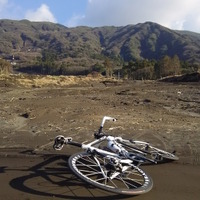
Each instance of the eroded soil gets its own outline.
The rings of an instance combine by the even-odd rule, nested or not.
[[[176,163],[184,166],[187,164],[195,169],[199,167],[200,163],[200,83],[172,83],[141,81],[111,81],[91,79],[75,81],[68,84],[48,84],[40,86],[33,84],[20,84],[16,80],[12,82],[11,78],[6,80],[2,78],[0,82],[0,153],[2,158],[20,158],[39,155],[43,155],[56,154],[52,148],[54,137],[60,134],[71,137],[75,140],[81,142],[93,139],[93,133],[98,130],[100,124],[103,116],[111,116],[119,119],[114,123],[108,122],[105,124],[104,131],[127,138],[142,140],[150,142],[160,148],[170,151],[176,150],[176,154],[181,158]],[[72,153],[77,151],[76,148],[67,146],[62,152],[55,152],[60,155],[64,155],[68,156]]]

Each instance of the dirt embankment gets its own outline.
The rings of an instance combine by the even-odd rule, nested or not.
[[[127,81],[107,80],[103,78],[81,77],[71,77],[35,76],[13,75],[11,76],[0,76],[0,82],[1,98],[0,103],[1,109],[0,118],[2,139],[0,143],[0,147],[29,147],[35,149],[41,148],[41,145],[45,145],[53,139],[56,134],[62,133],[74,136],[78,139],[82,139],[82,134],[85,134],[85,139],[89,139],[94,131],[98,129],[101,119],[105,115],[110,115],[119,119],[112,131],[117,134],[150,140],[153,140],[157,145],[162,146],[170,150],[177,149],[180,155],[186,158],[190,157],[190,162],[199,162],[200,149],[199,145],[200,99],[200,83],[167,83],[151,81]],[[187,158],[185,162],[189,162]]]

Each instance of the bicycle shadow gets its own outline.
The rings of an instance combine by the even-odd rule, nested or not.
[[[102,200],[106,198],[121,199],[127,199],[127,196],[119,195],[107,192],[103,190],[98,189],[83,182],[73,175],[68,167],[68,160],[69,156],[61,155],[46,155],[42,158],[45,160],[25,170],[28,172],[28,175],[21,176],[13,179],[9,183],[11,187],[17,190],[34,195],[46,197],[51,197],[63,199],[79,199],[86,200],[91,199]]]

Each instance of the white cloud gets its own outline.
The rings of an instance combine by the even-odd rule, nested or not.
[[[86,17],[83,15],[75,15],[75,14],[67,21],[66,26],[69,27],[73,27],[77,26],[77,22],[82,20]]]
[[[86,9],[85,17],[81,18],[74,19],[73,23],[76,25],[101,26],[107,25],[122,26],[129,24],[135,24],[150,21],[158,23],[169,28],[183,30],[181,29],[200,32],[200,14],[199,10],[200,0],[88,0],[87,11]]]
[[[16,5],[12,2],[11,2],[8,0],[0,0],[0,19],[17,19],[15,20],[22,18],[23,16],[22,11],[20,7],[21,6]]]
[[[52,22],[56,23],[57,21],[53,14],[51,12],[49,8],[46,4],[42,4],[38,9],[34,11],[32,10],[28,10],[25,15],[25,18],[31,21],[45,21]]]
[[[8,0],[0,0],[0,8],[7,4]]]
[[[5,8],[8,2],[8,0],[0,0],[0,12],[2,12]],[[0,13],[0,15],[1,15],[1,14]]]

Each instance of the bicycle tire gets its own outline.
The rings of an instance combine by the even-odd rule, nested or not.
[[[150,153],[151,151],[151,155],[153,155],[153,153],[158,154],[158,158],[160,155],[162,158],[163,159],[159,159],[159,158],[156,160],[160,161],[175,161],[179,160],[178,156],[177,156],[174,154],[160,149],[152,146],[150,146],[151,150]],[[156,154],[155,156],[157,156]]]
[[[90,184],[98,188],[114,193],[126,195],[137,195],[145,193],[151,190],[153,186],[153,182],[151,178],[141,169],[134,165],[131,165],[129,169],[124,172],[119,173],[115,178],[111,178],[111,170],[106,169],[107,164],[106,159],[98,155],[95,155],[84,152],[74,154],[70,157],[68,161],[69,167],[76,176]],[[106,174],[105,178],[101,170]],[[96,163],[99,162],[99,165]]]
[[[150,156],[150,158],[155,160],[158,164],[160,162],[175,161],[179,160],[178,156],[177,156],[174,154],[158,148],[153,146],[148,143],[143,142],[139,141],[135,141],[127,143],[126,142],[126,146],[125,143],[120,143],[124,149],[125,148],[128,152],[137,153],[138,153],[138,150],[141,150],[144,154],[142,155],[146,154],[147,157]]]

